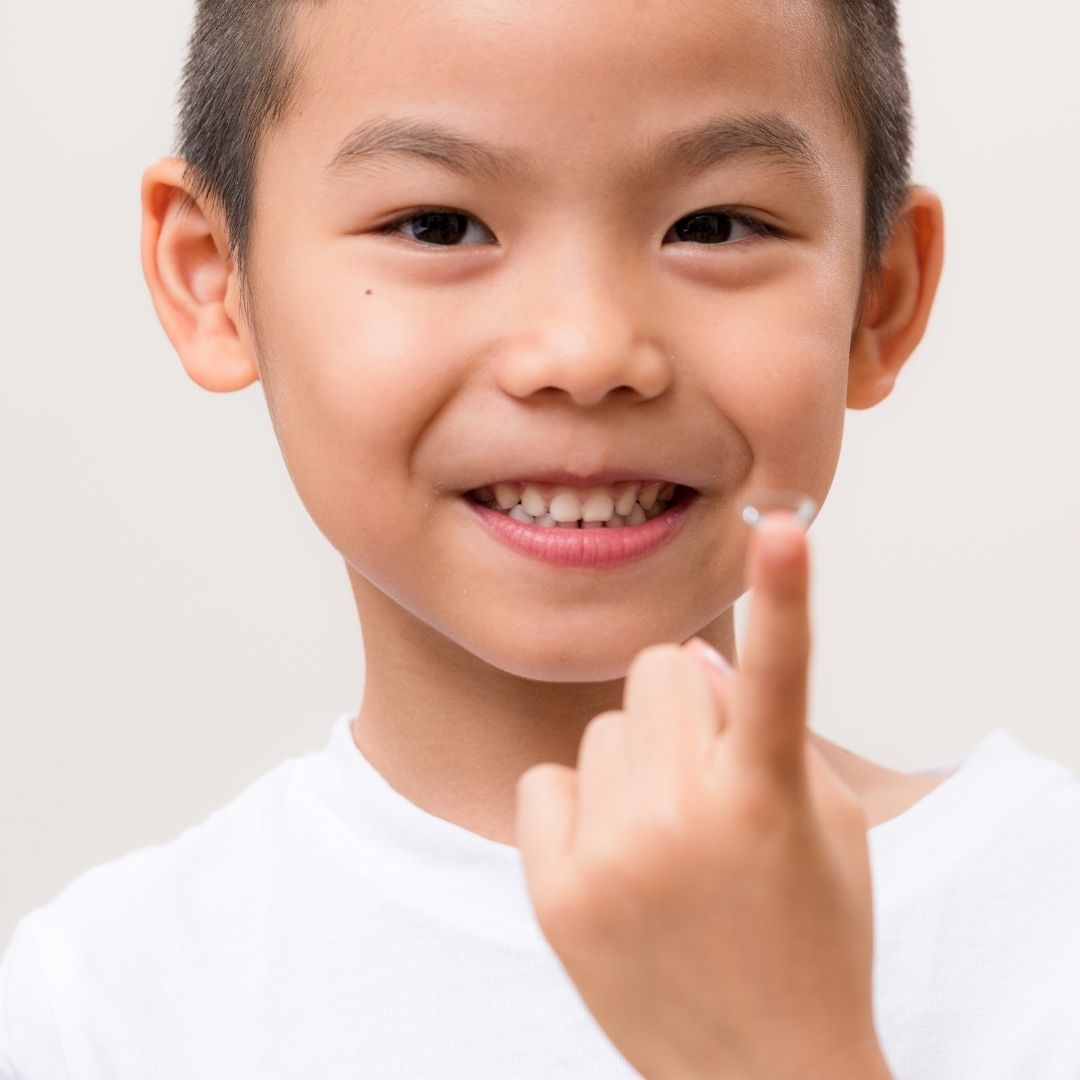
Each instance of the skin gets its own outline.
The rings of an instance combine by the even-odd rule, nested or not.
[[[941,779],[908,778],[844,751],[805,727],[809,626],[805,544],[770,583],[739,516],[740,499],[763,487],[803,492],[822,503],[833,480],[846,408],[870,408],[886,396],[926,327],[944,256],[941,201],[924,188],[910,190],[878,283],[864,280],[861,154],[836,105],[818,8],[795,0],[593,1],[445,0],[421,5],[337,0],[299,11],[294,47],[309,57],[290,110],[260,146],[252,242],[243,282],[216,202],[202,198],[184,214],[184,161],[154,161],[143,176],[143,268],[160,320],[191,378],[209,391],[232,392],[260,380],[285,461],[303,504],[345,562],[364,633],[365,690],[352,738],[393,787],[421,808],[499,843],[518,843],[543,931],[613,1043],[650,1078],[887,1077],[870,1010],[870,889],[865,830],[910,806]],[[680,535],[655,554],[615,570],[564,569],[533,562],[490,539],[462,500],[462,491],[551,469],[583,475],[618,468],[695,487],[702,493]],[[336,171],[326,167],[354,125],[384,117],[453,125],[459,135],[517,153],[529,167],[467,175],[413,154],[384,154]],[[799,130],[814,166],[746,152],[694,172],[664,163],[652,146],[693,124],[777,116]],[[738,675],[704,675],[684,643],[696,636],[735,662],[732,605],[753,579],[752,649]],[[681,241],[675,222],[716,208],[753,215],[780,235],[735,227],[727,244]],[[401,221],[432,205],[470,215],[469,243],[425,245]],[[780,1050],[769,1018],[778,1013],[797,1018]],[[770,608],[795,565],[797,602]],[[616,904],[607,890],[614,872],[623,886]],[[647,793],[624,814],[628,789]],[[617,766],[634,759],[633,784]]]
[[[576,770],[550,763],[532,767],[518,782],[518,832],[530,893],[542,928],[592,1013],[623,1054],[647,1080],[877,1080],[891,1075],[875,1031],[872,998],[873,904],[864,806],[805,735],[810,644],[809,555],[802,524],[788,513],[768,514],[752,538],[747,567],[753,587],[744,656],[738,672],[708,656],[708,646],[694,638],[686,646],[654,645],[637,654],[626,677],[623,708],[598,715],[585,729]]]
[[[539,762],[573,766],[590,719],[621,707],[630,663],[648,647],[700,638],[736,663],[731,605],[746,590],[748,530],[739,518],[739,499],[761,487],[802,492],[823,503],[836,469],[846,408],[869,408],[884,398],[925,330],[944,258],[941,202],[925,188],[911,189],[877,286],[863,280],[862,156],[834,101],[817,7],[792,0],[706,0],[525,4],[504,0],[452,0],[422,5],[336,1],[299,11],[295,46],[309,56],[290,111],[260,147],[246,307],[219,206],[205,198],[181,215],[183,161],[155,161],[143,175],[143,268],[157,312],[191,379],[208,390],[229,393],[260,380],[286,464],[306,509],[345,562],[363,631],[366,688],[353,733],[357,746],[398,791],[423,809],[500,843],[515,843],[516,782]],[[557,467],[578,474],[619,467],[695,486],[702,494],[681,534],[658,553],[616,570],[566,570],[528,560],[488,539],[460,498],[464,490]],[[420,116],[532,156],[531,179],[469,179],[414,158],[388,158],[333,175],[325,167],[355,124],[381,114]],[[782,115],[804,132],[820,168],[815,177],[765,156],[739,156],[696,176],[656,169],[642,147],[708,116]],[[902,812],[941,780],[895,773],[808,733],[807,739],[864,808],[863,829]],[[738,234],[729,244],[696,244],[670,234],[674,223],[715,207],[742,209],[784,232],[784,238]],[[465,244],[443,247],[377,230],[432,205],[471,216]]]
[[[685,0],[674,20],[664,4],[447,2],[406,9],[384,2],[321,5],[298,19],[296,47],[319,55],[301,78],[292,111],[262,143],[248,274],[255,312],[242,311],[240,282],[219,209],[209,200],[180,216],[182,162],[156,161],[143,176],[143,266],[159,317],[192,380],[211,391],[232,391],[261,380],[287,467],[308,512],[344,559],[364,631],[366,686],[353,737],[374,765],[415,804],[496,841],[513,843],[514,781],[537,761],[573,763],[586,721],[619,703],[629,660],[647,644],[700,636],[734,661],[732,604],[744,590],[745,535],[736,502],[758,486],[798,490],[824,501],[839,454],[845,406],[866,408],[883,398],[923,332],[941,267],[941,207],[932,192],[912,191],[880,291],[855,321],[863,294],[860,154],[822,75],[822,34],[812,5]],[[460,491],[548,467],[584,473],[621,465],[690,484],[702,492],[692,523],[673,544],[645,561],[602,573],[542,567],[487,541],[464,512]],[[808,133],[823,167],[814,183],[764,159],[729,162],[695,178],[659,173],[626,188],[619,165],[640,143],[707,116],[781,112]],[[409,112],[453,122],[466,133],[534,154],[539,175],[528,185],[467,180],[418,159],[390,158],[329,178],[324,167],[353,125],[376,114]],[[866,800],[872,824],[898,813],[938,781],[895,774],[816,737],[829,760]],[[754,236],[725,245],[661,242],[675,221],[716,205],[745,207],[791,235],[786,240]],[[452,248],[376,233],[377,227],[429,204],[474,216],[467,243]]]

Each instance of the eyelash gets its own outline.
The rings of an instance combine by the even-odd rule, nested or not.
[[[785,239],[786,235],[780,230],[743,211],[722,207],[714,207],[695,211],[679,219],[676,223],[699,216],[715,215],[727,218],[747,228],[758,237]],[[394,235],[399,227],[426,214],[443,214],[463,217],[481,225],[478,219],[458,209],[444,206],[427,206],[419,208],[376,229],[378,235]],[[451,249],[478,245],[450,244],[427,244],[405,236],[406,242],[419,247]],[[729,247],[744,244],[746,239],[715,244],[697,243],[702,247]]]
[[[756,235],[774,238],[780,238],[785,235],[778,229],[769,225],[755,216],[733,208],[716,207],[698,210],[677,220],[680,221],[687,220],[697,216],[715,215],[728,218],[733,221],[744,226]],[[719,245],[701,245],[704,246],[730,246],[727,244]]]

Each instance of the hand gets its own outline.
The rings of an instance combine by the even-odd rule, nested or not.
[[[808,737],[806,723],[809,652],[808,551],[802,528],[790,514],[769,514],[751,537],[748,578],[754,587],[742,665],[738,673],[708,666],[697,642],[646,647],[632,662],[625,682],[623,710],[596,715],[585,728],[576,769],[548,763],[532,767],[518,780],[516,831],[538,923],[599,1024],[624,1057],[648,1080],[870,1080],[889,1076],[874,1028],[871,993],[873,922],[865,811],[851,789],[833,772]]]

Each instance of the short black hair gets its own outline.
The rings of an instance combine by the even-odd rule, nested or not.
[[[864,251],[866,270],[876,275],[893,231],[896,217],[906,199],[910,183],[913,122],[909,86],[899,26],[897,0],[824,0],[826,17],[832,36],[833,75],[844,117],[857,134],[864,161]]]
[[[262,136],[287,114],[303,60],[291,40],[298,5],[316,6],[324,0],[198,0],[180,91],[178,153],[187,163],[186,179],[196,197],[209,196],[218,203],[224,215],[230,249],[244,278],[245,259],[250,243],[258,151]],[[877,272],[909,186],[912,123],[909,92],[895,0],[822,0],[829,30],[834,83],[845,119],[857,135],[865,163],[864,208],[864,266],[871,275]]]

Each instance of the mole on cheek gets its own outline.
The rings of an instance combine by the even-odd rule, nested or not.
[[[365,294],[369,296],[373,294],[371,289],[367,289]]]

